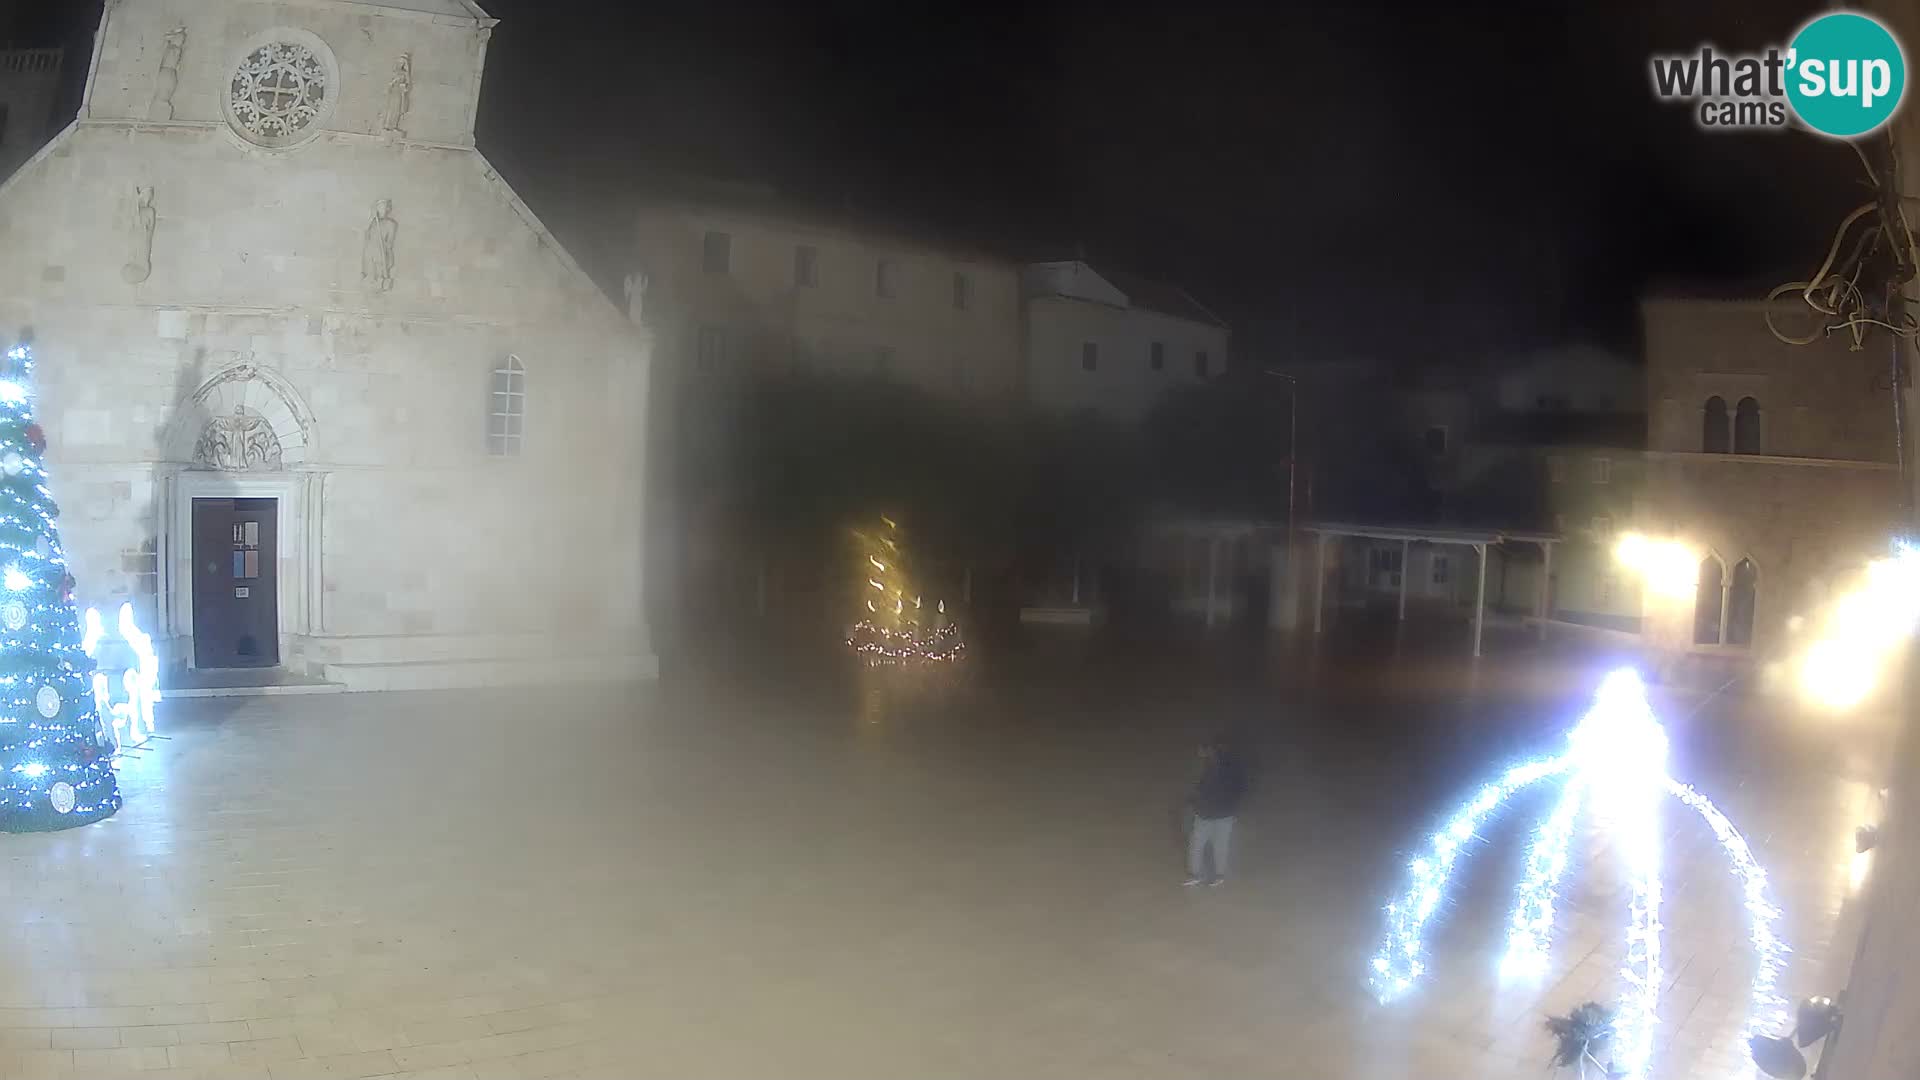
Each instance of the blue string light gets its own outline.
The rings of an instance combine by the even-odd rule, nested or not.
[[[57,515],[33,441],[31,399],[32,355],[24,345],[8,351],[5,378],[0,378],[0,567],[0,747],[0,830],[35,831],[73,827],[108,817],[121,806],[121,797],[88,682],[94,665],[83,649],[80,621],[71,601],[65,558],[54,523]]]

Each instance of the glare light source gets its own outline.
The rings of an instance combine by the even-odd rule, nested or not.
[[[1616,561],[1639,577],[1646,589],[1653,594],[1666,600],[1689,600],[1695,595],[1699,559],[1696,551],[1681,541],[1670,539],[1655,539],[1631,532],[1622,535],[1616,543],[1613,554]]]
[[[1840,596],[1822,618],[1818,637],[1798,657],[1794,668],[1802,696],[1810,703],[1838,711],[1850,710],[1868,699],[1883,682],[1884,675],[1920,622],[1920,550],[1905,542],[1896,542],[1892,556],[1871,561],[1854,588]]]
[[[18,592],[30,589],[33,583],[31,578],[16,566],[8,566],[0,580],[8,590]]]

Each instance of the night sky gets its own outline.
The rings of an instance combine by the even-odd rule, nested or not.
[[[963,236],[1015,256],[1086,252],[1180,282],[1235,323],[1241,359],[1380,357],[1400,367],[1490,364],[1530,346],[1583,338],[1632,347],[1634,298],[1652,282],[1763,281],[1807,272],[1857,191],[1852,154],[1806,134],[1706,135],[1683,110],[1655,105],[1644,74],[1649,51],[1754,47],[1784,39],[1817,5],[1779,0],[1514,1],[1482,4],[1305,3],[1259,12],[1252,5],[1043,3],[949,6],[919,17],[900,4],[636,4],[623,0],[482,0],[498,19],[480,118],[480,145],[584,261],[604,267],[618,193],[649,171],[760,181],[803,197]],[[17,0],[0,38],[71,41],[77,78],[99,3]]]

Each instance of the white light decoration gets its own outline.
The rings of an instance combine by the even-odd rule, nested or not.
[[[113,679],[108,671],[95,671],[91,690],[100,715],[112,717],[113,736],[116,746],[144,744],[155,731],[154,707],[162,698],[158,685],[159,664],[150,636],[138,628],[131,603],[123,603],[119,611],[116,627],[117,635],[132,653],[136,662],[119,671],[118,681],[125,694],[124,701],[112,701]],[[98,610],[90,607],[84,614],[83,649],[90,658],[99,659],[100,645],[106,636]]]
[[[30,589],[33,584],[32,579],[16,566],[8,566],[0,577],[0,584],[4,584],[7,590],[18,592]]]
[[[16,405],[24,404],[27,399],[27,392],[19,383],[12,380],[0,380],[0,403]]]
[[[19,771],[28,778],[38,778],[46,774],[47,768],[43,763],[33,762],[19,767]]]
[[[35,697],[35,708],[43,717],[51,719],[58,715],[62,705],[62,699],[57,689],[49,685],[41,685],[37,691]]]
[[[71,813],[76,805],[77,793],[72,785],[63,781],[50,785],[48,792],[50,804],[57,814],[64,815]]]
[[[97,646],[104,633],[100,617],[97,609],[89,607],[85,613],[83,619],[83,628],[82,650],[88,657],[97,659]]]
[[[28,618],[28,612],[26,606],[18,600],[11,600],[0,605],[0,626],[4,626],[7,631],[19,631],[25,628]]]
[[[1541,780],[1558,779],[1562,786],[1555,807],[1535,833],[1517,893],[1500,971],[1507,978],[1526,977],[1544,969],[1552,932],[1556,891],[1566,869],[1573,827],[1582,810],[1590,807],[1614,840],[1632,884],[1626,942],[1620,975],[1623,986],[1615,1013],[1614,1067],[1630,1080],[1645,1080],[1652,1055],[1660,992],[1663,986],[1659,810],[1663,796],[1673,797],[1697,812],[1719,841],[1741,886],[1757,968],[1750,989],[1747,1035],[1764,1034],[1785,1027],[1785,1004],[1776,991],[1788,950],[1772,927],[1780,913],[1767,896],[1765,873],[1732,823],[1705,796],[1666,775],[1667,740],[1635,671],[1620,668],[1605,677],[1590,709],[1570,735],[1567,755],[1520,764],[1481,790],[1432,837],[1428,854],[1410,861],[1408,890],[1387,908],[1386,940],[1372,961],[1371,980],[1382,1003],[1406,993],[1424,973],[1423,929],[1445,897],[1449,876],[1460,852],[1494,810],[1516,792]]]

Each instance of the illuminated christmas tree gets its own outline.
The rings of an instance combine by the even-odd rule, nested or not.
[[[30,351],[22,345],[8,352],[0,377],[0,828],[9,831],[53,830],[82,825],[112,815],[122,801],[88,682],[93,665],[83,648],[80,622],[71,600],[71,585],[54,522],[58,512],[48,490],[39,458],[46,444],[31,409],[32,361]]]
[[[914,583],[899,528],[893,520],[883,517],[881,530],[855,533],[862,559],[857,620],[848,633],[848,644],[870,666],[899,666],[952,663],[964,658],[965,646],[958,623],[950,618],[943,601],[927,601]]]

